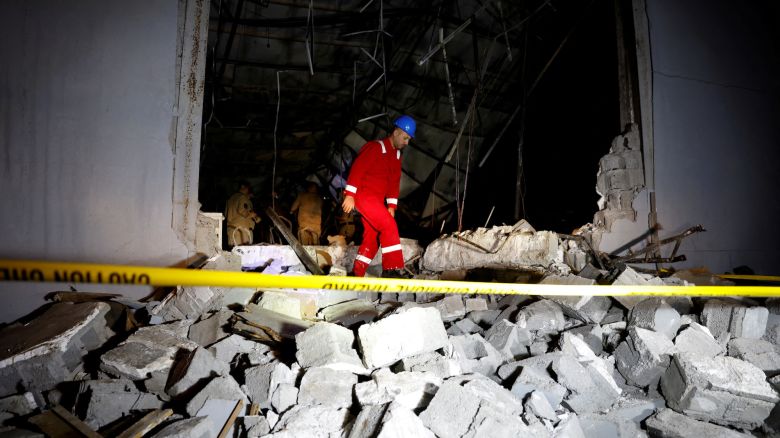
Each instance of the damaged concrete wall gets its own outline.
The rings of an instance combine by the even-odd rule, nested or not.
[[[0,7],[0,121],[0,243],[0,257],[94,262],[163,265],[177,263],[188,256],[194,239],[197,198],[201,109],[208,3],[202,0],[121,2],[117,1],[47,2],[4,2]],[[0,286],[0,322],[14,319],[43,304],[41,298],[47,291],[68,289],[67,285],[4,283]],[[119,291],[125,295],[141,297],[147,288],[78,286],[80,290]]]
[[[646,9],[650,40],[652,68],[652,110],[654,142],[654,179],[661,238],[675,234],[700,223],[709,231],[685,239],[680,251],[689,260],[675,267],[707,265],[713,272],[723,272],[740,265],[748,265],[756,272],[775,273],[780,262],[780,238],[774,225],[780,211],[780,201],[776,195],[780,180],[777,170],[780,110],[776,79],[780,74],[772,24],[777,18],[777,10],[767,2],[737,5],[723,0],[682,2],[646,0]],[[611,232],[603,233],[600,248],[610,252],[643,233],[648,228],[649,194],[647,190],[639,193],[633,203],[638,220],[618,219],[612,225]]]

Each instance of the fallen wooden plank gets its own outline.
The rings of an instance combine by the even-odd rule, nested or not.
[[[140,438],[158,425],[174,413],[171,409],[159,410],[160,409],[150,412],[129,428],[117,436],[117,438]]]
[[[103,438],[102,436],[93,430],[86,424],[61,406],[59,405],[54,405],[51,410],[53,412],[59,417],[80,433],[82,436],[90,438]]]
[[[238,415],[240,411],[243,407],[243,400],[238,400],[234,408],[229,417],[223,426],[217,438],[225,438],[233,426]]]
[[[83,438],[82,434],[68,423],[51,411],[46,411],[38,415],[29,418],[28,421],[35,426],[48,437],[53,438]]]

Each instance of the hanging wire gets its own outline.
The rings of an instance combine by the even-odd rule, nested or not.
[[[274,147],[272,175],[271,188],[271,205],[272,209],[275,209],[275,181],[277,161],[277,152],[278,148],[277,143],[277,133],[280,109],[281,95],[280,78],[280,74],[285,71],[276,71],[277,93],[277,104],[273,135],[273,143]]]

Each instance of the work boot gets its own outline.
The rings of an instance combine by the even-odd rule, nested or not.
[[[384,278],[398,278],[407,279],[413,277],[403,269],[390,269],[388,270],[383,270],[381,277]]]

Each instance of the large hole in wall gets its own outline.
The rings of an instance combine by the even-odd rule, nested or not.
[[[562,5],[544,10],[546,15],[528,28],[526,88],[540,78],[526,102],[526,110],[512,122],[484,165],[470,174],[462,224],[463,230],[484,226],[490,215],[489,225],[511,224],[524,217],[537,229],[568,233],[593,219],[599,197],[595,190],[599,159],[608,152],[612,139],[620,133],[614,3],[595,1],[589,4]],[[315,75],[309,78],[304,48],[305,24],[289,28],[238,25],[229,54],[225,54],[233,23],[225,17],[235,15],[238,0],[211,3],[207,80],[203,119],[206,126],[201,164],[199,195],[203,211],[224,211],[225,200],[235,191],[236,182],[243,179],[255,183],[257,209],[270,203],[269,176],[276,170],[275,190],[289,203],[302,188],[311,164],[323,159],[321,150],[335,147],[328,142],[340,143],[348,131],[328,123],[334,114],[348,111],[340,100],[352,91],[351,73],[339,70],[345,52],[351,57],[355,40],[333,37],[350,29],[329,30],[327,26],[316,29],[315,57],[332,50],[339,56],[317,58]],[[441,223],[415,230],[415,222],[403,221],[402,235],[426,240],[456,229],[457,221],[451,216],[440,229]],[[282,3],[244,2],[241,17],[272,17]],[[287,68],[281,75],[281,110],[278,118],[279,146],[277,167],[273,167],[273,133],[277,119],[277,71]],[[522,131],[521,203],[516,216],[517,155]],[[523,91],[518,87],[505,94],[506,107],[513,108]],[[290,20],[306,16],[306,7],[299,5],[287,6]],[[319,17],[341,14],[342,6],[314,10]],[[314,126],[296,115],[321,115],[322,125]],[[443,87],[443,78],[425,71],[431,87]],[[406,26],[427,22],[424,17],[403,17]],[[450,66],[455,77],[463,70],[455,61]],[[468,99],[457,104],[462,118]],[[485,148],[472,158],[476,163],[485,155]],[[495,132],[485,136],[485,143],[492,142]],[[448,24],[451,32],[457,24],[458,17]],[[402,51],[405,45],[399,42],[393,50]],[[458,3],[464,11],[468,9],[466,1]],[[544,69],[559,46],[561,50]],[[220,4],[224,11],[220,21],[218,10]],[[416,49],[428,45],[425,38]],[[462,46],[472,48],[468,38]],[[538,6],[529,1],[529,11]],[[518,39],[512,45],[519,51]],[[461,94],[470,97],[470,89]],[[391,9],[395,2],[385,2]],[[430,93],[420,92],[423,99]],[[427,176],[417,175],[422,182]],[[564,45],[560,43],[570,33]]]
[[[593,2],[592,9],[581,21],[528,99],[522,148],[521,215],[537,229],[566,233],[593,220],[599,197],[595,190],[599,159],[607,153],[613,138],[620,133],[614,8],[612,2]],[[520,141],[520,123],[514,123],[494,156],[487,162],[472,196],[472,223],[483,226],[491,207],[496,206],[491,223],[514,223],[517,176],[516,159]],[[547,56],[560,41],[549,41],[544,54],[529,53],[529,56]]]

